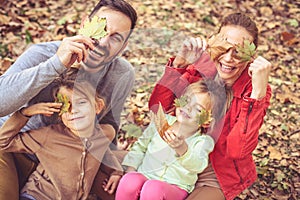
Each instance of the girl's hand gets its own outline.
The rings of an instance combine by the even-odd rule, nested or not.
[[[179,156],[183,155],[187,150],[188,147],[186,142],[184,136],[180,135],[176,135],[174,131],[172,129],[168,129],[165,133],[163,137],[164,141],[166,141],[170,147],[174,149]]]
[[[48,103],[38,103],[25,108],[21,109],[21,113],[26,116],[30,117],[34,115],[41,114],[45,115],[46,116],[50,116],[54,114],[56,112],[60,112],[60,109],[62,105],[62,103],[56,103],[50,102]]]
[[[174,67],[177,68],[184,68],[191,64],[196,62],[201,56],[203,52],[207,47],[207,43],[205,39],[203,38],[197,37],[199,38],[192,38],[185,40],[181,48],[173,62]]]
[[[252,77],[252,92],[250,97],[254,99],[262,99],[266,94],[268,82],[268,80],[270,73],[271,67],[271,63],[263,57],[259,56],[250,64],[248,72]]]
[[[113,194],[114,193],[121,178],[121,176],[119,175],[111,175],[108,181],[107,178],[103,183],[103,187],[104,191],[105,191],[110,194]]]

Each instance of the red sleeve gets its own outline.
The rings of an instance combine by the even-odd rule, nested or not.
[[[227,155],[234,159],[241,159],[246,156],[252,153],[258,144],[258,140],[259,130],[263,123],[265,114],[267,109],[270,104],[271,93],[271,89],[268,85],[267,93],[265,97],[261,100],[251,99],[250,96],[252,88],[243,96],[241,106],[239,117],[234,125],[227,138]]]
[[[166,66],[164,75],[162,77],[155,86],[150,97],[149,102],[149,109],[156,112],[159,104],[160,102],[167,113],[171,113],[174,108],[174,99],[180,97],[184,91],[184,90],[189,84],[198,81],[202,77],[212,77],[216,74],[216,70],[213,63],[208,56],[204,55],[196,63],[189,66],[185,68],[173,68],[172,65],[175,58],[170,58]]]

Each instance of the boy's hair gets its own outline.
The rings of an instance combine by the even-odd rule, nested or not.
[[[90,18],[94,16],[100,9],[102,7],[106,7],[111,9],[122,13],[127,16],[128,16],[131,21],[131,28],[130,32],[128,36],[129,37],[136,25],[137,18],[137,14],[135,10],[129,3],[124,0],[100,0],[94,8],[89,16]]]
[[[223,84],[220,83],[211,79],[203,79],[201,80],[196,82],[189,85],[186,90],[185,93],[195,94],[196,93],[208,93],[211,103],[211,110],[212,118],[214,119],[210,125],[210,130],[212,131],[217,123],[222,119],[226,112],[226,108],[227,98],[226,90]]]
[[[57,95],[60,88],[63,87],[73,90],[87,97],[87,99],[91,102],[98,101],[101,99],[105,102],[104,98],[99,95],[96,91],[95,87],[92,86],[84,77],[85,76],[80,76],[78,72],[79,70],[76,68],[69,68],[58,78],[54,81],[54,86],[52,92],[54,99],[57,100]]]

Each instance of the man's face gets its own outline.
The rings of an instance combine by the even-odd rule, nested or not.
[[[106,18],[107,22],[106,30],[108,34],[104,37],[98,40],[98,44],[96,46],[94,50],[88,50],[88,56],[86,60],[83,64],[83,66],[86,71],[93,72],[99,71],[106,64],[110,62],[125,48],[127,44],[126,40],[130,32],[131,26],[131,19],[122,13],[111,9],[106,7],[102,7],[96,14],[99,18]]]

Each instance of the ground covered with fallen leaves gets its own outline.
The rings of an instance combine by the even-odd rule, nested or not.
[[[257,165],[258,179],[254,184],[235,199],[286,200],[293,200],[300,199],[299,153],[300,147],[299,139],[300,87],[300,70],[299,66],[300,42],[299,36],[300,2],[296,0],[256,0],[252,1],[230,0],[138,0],[131,0],[132,5],[136,8],[139,17],[137,27],[123,56],[132,63],[136,71],[136,82],[134,90],[126,103],[122,118],[122,128],[120,132],[120,140],[125,140],[131,143],[149,123],[149,116],[147,101],[155,83],[161,76],[163,72],[164,65],[169,57],[175,55],[183,40],[190,36],[200,36],[207,37],[216,32],[223,16],[236,11],[246,12],[257,22],[260,32],[258,54],[270,60],[273,65],[269,82],[273,90],[273,94],[270,108],[267,113],[264,124],[260,131],[258,148],[253,153]],[[76,34],[79,28],[80,20],[84,15],[84,11],[90,11],[96,0],[88,1],[78,0],[74,1],[66,0],[55,1],[51,0],[26,0],[12,1],[0,0],[0,74],[3,74],[16,59],[30,44],[59,39]]]

